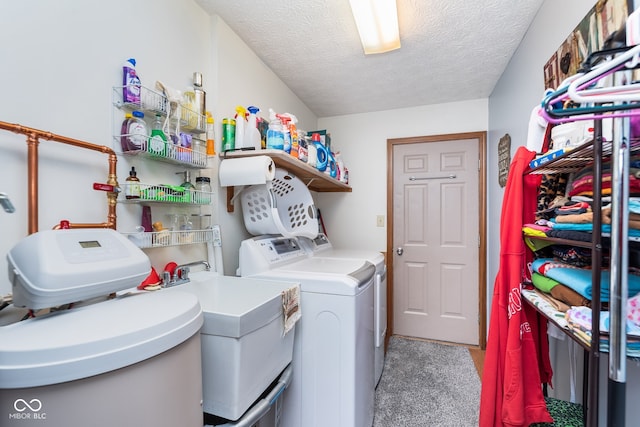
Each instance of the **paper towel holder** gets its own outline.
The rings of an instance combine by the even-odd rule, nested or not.
[[[235,211],[234,204],[234,203],[237,198],[241,193],[247,186],[241,186],[241,190],[236,193],[235,190],[235,186],[227,186],[227,201],[226,199],[227,211],[228,213],[232,213]]]

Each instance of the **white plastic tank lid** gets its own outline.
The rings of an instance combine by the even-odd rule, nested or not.
[[[238,338],[242,337],[266,325],[278,317],[282,318],[282,291],[300,285],[290,282],[261,280],[228,276],[215,276],[210,273],[202,272],[196,272],[191,275],[191,282],[168,289],[183,292],[189,292],[197,296],[201,303],[204,316],[204,323],[201,334]]]
[[[51,314],[0,327],[0,340],[2,347],[0,354],[0,388],[8,389],[51,385],[81,379],[115,370],[143,361],[179,345],[200,331],[203,321],[202,312],[198,300],[194,295],[178,292],[156,292],[125,296],[111,300]]]

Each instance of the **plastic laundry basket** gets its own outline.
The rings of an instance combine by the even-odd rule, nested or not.
[[[254,185],[243,190],[240,196],[242,205],[245,226],[248,232],[254,235],[279,234],[285,237],[293,237],[302,236],[314,239],[318,233],[318,222],[315,208],[311,194],[305,184],[297,177],[282,169],[276,169],[274,180],[266,184]]]

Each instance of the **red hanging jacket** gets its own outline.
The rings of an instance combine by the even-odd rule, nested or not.
[[[526,427],[535,422],[553,422],[547,410],[542,392],[541,377],[550,382],[551,372],[547,354],[541,353],[542,359],[539,365],[538,339],[546,351],[546,322],[538,322],[539,318],[535,310],[521,300],[520,287],[528,254],[522,236],[522,225],[532,220],[535,212],[537,187],[540,181],[540,176],[522,174],[536,154],[520,146],[511,163],[502,206],[500,236],[500,263],[494,286],[488,338],[483,371],[479,427]]]

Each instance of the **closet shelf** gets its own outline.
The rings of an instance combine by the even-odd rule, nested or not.
[[[573,332],[568,326],[563,313],[555,309],[541,297],[537,295],[535,291],[527,289],[522,289],[521,294],[525,302],[532,307],[546,319],[557,327],[565,334],[589,352],[591,346],[591,342],[583,337]],[[600,351],[605,353],[609,350],[603,345],[602,340],[608,340],[609,333],[604,331],[600,331],[601,346]],[[640,357],[627,355],[627,359],[640,361]],[[627,342],[637,342],[637,338],[632,341],[628,336]]]
[[[349,185],[327,175],[323,173],[281,150],[268,149],[262,150],[235,151],[224,152],[219,155],[222,160],[226,159],[264,155],[271,157],[275,163],[276,167],[284,169],[297,177],[304,182],[311,191],[322,192],[351,192],[352,190]]]
[[[593,163],[594,157],[594,141],[590,140],[552,160],[537,167],[529,169],[526,173],[531,174],[551,174],[576,172],[583,168],[588,164]],[[612,142],[602,140],[602,158],[606,158],[611,156],[612,148]],[[630,152],[631,155],[640,152],[640,139],[631,139]]]

